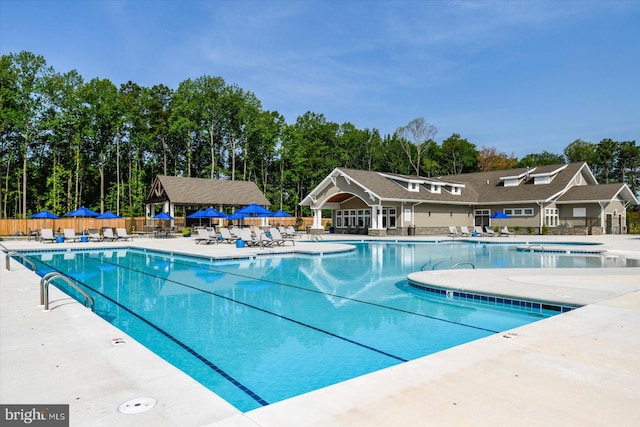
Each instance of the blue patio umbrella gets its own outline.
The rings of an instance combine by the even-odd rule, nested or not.
[[[189,215],[187,215],[187,218],[192,219],[203,218],[203,216],[204,210],[197,210],[197,211]]]
[[[79,218],[84,217],[96,217],[100,215],[96,212],[83,206],[76,210],[68,213],[63,216],[68,217],[75,217]],[[83,228],[82,233],[83,235],[84,233],[84,227],[80,227]]]
[[[291,217],[293,216],[287,213],[282,210],[279,210],[277,211],[271,215],[271,217],[282,218],[287,217]]]
[[[173,220],[176,219],[165,212],[160,212],[162,213],[157,214],[152,217],[154,219],[169,220]]]
[[[96,217],[100,215],[96,212],[83,206],[76,210],[68,213],[63,216],[68,217]]]
[[[261,206],[254,203],[252,204],[244,207],[238,210],[237,212],[248,215],[263,216],[267,216],[274,213],[269,210]]]
[[[39,212],[30,216],[30,218],[37,219],[58,219],[60,218],[56,215],[46,210]]]
[[[504,219],[511,218],[510,216],[501,211],[497,211],[490,216],[490,218],[495,219]]]
[[[101,214],[96,217],[98,219],[110,219],[123,218],[120,216],[115,214],[110,211],[107,211]]]

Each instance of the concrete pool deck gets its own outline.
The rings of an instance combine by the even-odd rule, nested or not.
[[[316,426],[512,425],[640,425],[640,268],[608,269],[544,269],[458,270],[417,273],[419,281],[453,289],[465,289],[585,305],[570,312],[498,334],[245,413],[238,410],[52,286],[50,290],[51,312],[44,313],[39,305],[39,277],[13,259],[10,272],[4,269],[5,253],[0,253],[0,404],[70,404],[70,426]],[[47,244],[30,241],[0,241],[8,250],[133,246],[217,256],[254,256],[268,251],[224,245],[195,245],[192,239],[135,239],[131,242]],[[486,242],[601,242],[609,255],[640,259],[640,236],[520,236],[504,238],[487,238]],[[325,252],[344,249],[332,240],[357,237],[333,235],[316,244],[297,241],[294,249]],[[158,405],[144,413],[122,414],[117,406],[137,398],[154,398]],[[449,240],[443,237],[418,237],[401,240]],[[126,344],[112,345],[112,338],[123,338]]]

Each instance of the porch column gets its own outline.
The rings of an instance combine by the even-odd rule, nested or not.
[[[322,220],[321,222],[322,216],[321,209],[312,209],[313,211],[313,224],[312,228],[317,229],[322,229]]]
[[[383,210],[382,205],[378,205],[376,208],[377,212],[377,227],[378,229],[382,229],[383,225]]]
[[[373,229],[377,229],[378,227],[378,221],[377,210],[377,206],[373,205],[371,207],[371,228]]]

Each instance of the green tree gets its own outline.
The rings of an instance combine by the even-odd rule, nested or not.
[[[616,159],[619,148],[619,143],[608,138],[600,141],[595,148],[594,164],[595,174],[598,181],[602,183],[621,182],[621,177],[615,177],[614,174]]]
[[[568,145],[565,148],[563,152],[566,158],[567,162],[587,162],[590,166],[594,164],[595,154],[595,145],[589,142],[580,139],[576,139]]]
[[[478,152],[474,144],[469,143],[466,139],[461,138],[460,134],[453,133],[450,137],[444,140],[441,147],[442,152],[443,166],[449,174],[457,175],[463,173],[478,171]]]
[[[518,161],[518,167],[533,167],[547,165],[551,165],[565,163],[565,160],[563,156],[558,154],[554,154],[547,151],[543,151],[542,153],[534,154],[528,154],[524,157]]]

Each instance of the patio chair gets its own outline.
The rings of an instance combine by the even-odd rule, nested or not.
[[[64,229],[63,231],[64,239],[65,241],[69,240],[70,241],[79,242],[82,236],[80,235],[75,234],[75,230],[73,229]]]
[[[221,228],[220,231],[222,239],[222,242],[227,243],[235,243],[238,239],[238,237],[231,235],[230,230],[227,228]]]
[[[284,246],[287,241],[291,242],[293,246],[295,246],[295,242],[293,238],[291,238],[283,237],[280,232],[277,228],[272,227],[269,231],[271,235],[271,237],[275,243],[276,244],[280,246]]]
[[[111,228],[104,228],[103,231],[103,237],[105,240],[114,241],[118,240],[118,237],[113,234],[113,229]]]
[[[213,234],[209,231],[208,230],[203,228],[199,228],[198,230],[197,228],[197,236],[195,239],[195,243],[198,244],[203,243],[207,244],[214,243],[218,243],[218,239],[217,235]]]
[[[449,226],[449,231],[448,236],[453,237],[457,237],[459,234],[456,227],[454,226]]]
[[[484,236],[485,234],[482,228],[482,226],[474,226],[474,232],[475,232],[477,236]]]
[[[237,230],[237,232],[242,240],[244,241],[246,246],[255,246],[260,245],[260,241],[259,239],[254,237],[252,234],[251,230],[248,228],[241,228]]]
[[[496,232],[495,234],[492,228],[488,226],[485,226],[485,235],[490,236],[488,237],[493,237],[497,236]]]
[[[132,237],[129,235],[128,234],[125,228],[116,228],[117,238],[119,240],[132,240]]]
[[[467,226],[461,226],[461,235],[465,237],[467,237],[471,236],[471,232],[469,230]]]
[[[257,241],[258,240],[260,246],[263,247],[271,247],[277,244],[277,243],[273,238],[268,236],[266,232],[260,231],[259,234]]]
[[[506,226],[503,226],[500,230],[499,234],[500,236],[504,236],[508,237],[512,235],[513,235],[508,229]]]
[[[102,235],[101,236],[98,229],[89,229],[88,231],[89,237],[88,237],[90,241],[104,241],[104,239]]]
[[[286,233],[285,235],[292,238],[301,237],[299,233],[297,233],[297,232],[293,226],[288,226],[286,229]]]
[[[41,231],[41,235],[40,240],[44,243],[49,241],[50,242],[56,242],[56,237],[55,237],[52,229],[42,229]]]

